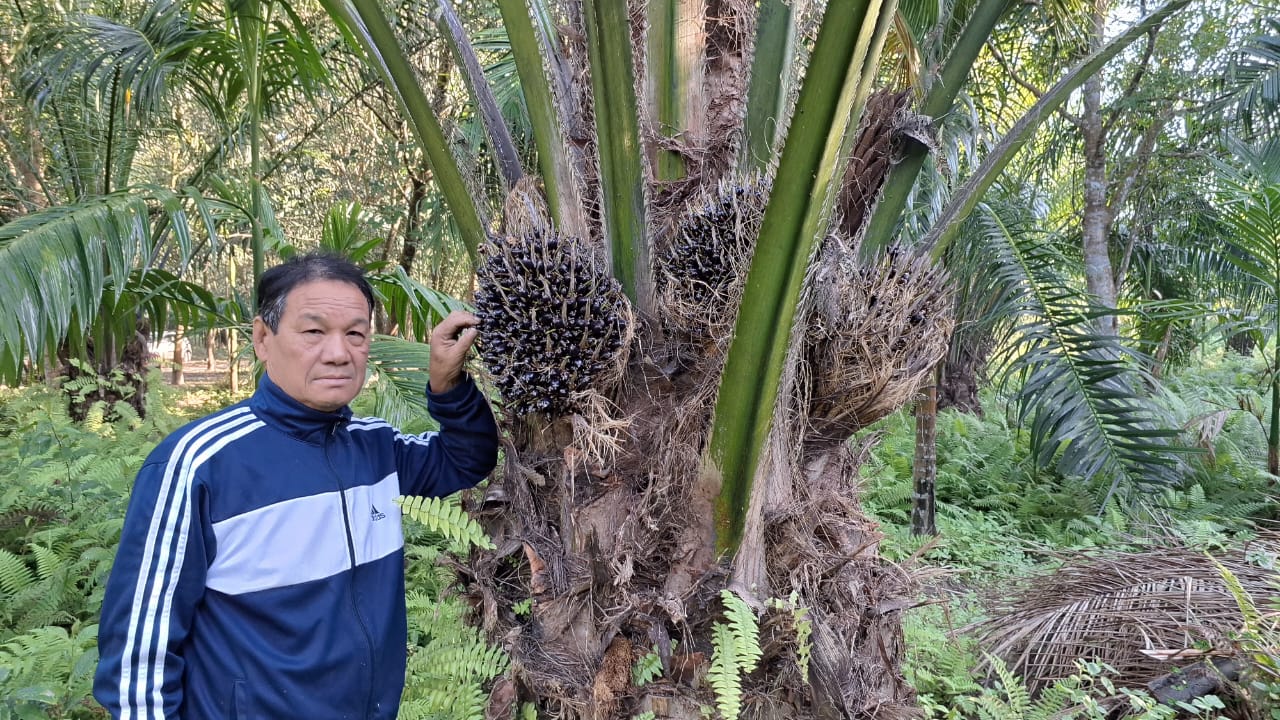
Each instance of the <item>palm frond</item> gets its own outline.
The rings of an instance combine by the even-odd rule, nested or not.
[[[1223,79],[1223,91],[1217,102],[1210,106],[1212,110],[1233,112],[1247,137],[1265,137],[1280,124],[1280,18],[1271,18],[1267,22],[1271,33],[1258,35],[1232,59]]]
[[[63,341],[69,329],[85,329],[95,318],[110,277],[121,277],[150,263],[152,248],[152,212],[168,213],[175,226],[187,227],[186,216],[176,194],[156,186],[141,186],[129,190],[48,209],[21,217],[0,227],[0,305],[7,309],[0,317],[0,353],[15,364],[21,364],[24,354],[40,355]],[[111,283],[116,299],[126,290],[123,282]]]
[[[1117,337],[1098,333],[1092,321],[1097,314],[1085,294],[1069,283],[1060,270],[1065,263],[1047,238],[1027,232],[1012,233],[996,214],[984,214],[981,219],[995,259],[992,273],[1005,287],[1022,289],[1019,319],[997,361],[1003,365],[1005,377],[1021,377],[1022,385],[1014,397],[1020,421],[1029,421],[1033,454],[1041,464],[1056,463],[1062,474],[1091,479],[1100,477],[1112,479],[1112,492],[1122,482],[1132,487],[1171,484],[1181,476],[1172,442],[1178,433],[1153,404],[1139,392],[1142,365],[1137,353],[1121,344]]]
[[[86,100],[127,89],[129,106],[132,114],[157,112],[164,104],[172,75],[184,73],[188,59],[196,48],[214,42],[212,28],[199,26],[182,5],[171,2],[160,2],[148,6],[137,21],[131,23],[91,14],[70,15],[53,26],[35,25],[22,45],[31,58],[23,74],[23,92],[40,107],[50,99],[78,89]]]
[[[375,381],[371,383],[375,414],[406,432],[418,432],[435,427],[430,419],[425,392],[429,379],[430,346],[388,336],[377,336],[370,347],[369,368]]]
[[[979,627],[985,646],[1007,663],[1010,670],[1024,677],[1029,687],[1037,690],[1075,673],[1078,658],[1088,658],[1114,666],[1124,683],[1140,684],[1171,671],[1178,663],[1179,652],[1185,658],[1230,651],[1231,638],[1238,632],[1245,619],[1218,567],[1227,567],[1254,598],[1274,593],[1275,572],[1251,563],[1242,550],[1230,550],[1215,561],[1199,550],[1171,541],[1134,552],[1068,556],[1052,573],[1027,579],[1001,608]],[[1275,552],[1280,549],[1280,538],[1267,531],[1255,540],[1250,552]],[[1162,651],[1173,659],[1158,660],[1142,651]]]
[[[408,275],[400,265],[394,265],[388,272],[370,274],[368,278],[387,313],[399,330],[399,334],[407,338],[426,341],[433,326],[452,311],[471,309],[465,303],[441,292],[425,286]]]

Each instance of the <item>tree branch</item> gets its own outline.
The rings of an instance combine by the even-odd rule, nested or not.
[[[993,41],[987,40],[986,47],[1008,76],[1019,86],[1028,91],[1038,100],[1043,96],[1043,90],[1034,85],[1023,77],[1017,70],[1013,63],[1006,58]],[[1055,112],[1077,128],[1083,128],[1083,120],[1079,117],[1066,110],[1064,104],[1055,108]]]
[[[1125,89],[1118,97],[1116,102],[1112,104],[1113,111],[1109,117],[1104,117],[1103,126],[1104,135],[1108,133],[1118,120],[1122,110],[1124,100],[1134,95],[1139,85],[1146,73],[1147,67],[1153,54],[1156,38],[1161,26],[1154,26],[1147,34],[1147,40],[1142,58],[1135,69]]]

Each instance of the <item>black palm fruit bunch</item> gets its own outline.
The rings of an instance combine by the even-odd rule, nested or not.
[[[589,389],[599,390],[620,375],[631,330],[631,310],[619,282],[605,270],[606,265],[588,243],[535,229],[522,237],[494,238],[482,248],[484,259],[477,273],[476,313],[482,323],[478,350],[502,394],[504,408],[515,416],[538,413],[558,418],[576,411],[575,396]]]
[[[657,282],[669,324],[694,336],[717,335],[730,330],[769,194],[769,179],[756,176],[745,182],[728,182],[690,202],[668,246],[659,255],[657,265]]]

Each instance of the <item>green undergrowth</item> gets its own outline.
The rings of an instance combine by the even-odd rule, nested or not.
[[[919,693],[920,702],[930,717],[999,717],[990,710],[1009,700],[995,698],[990,679],[973,675],[984,650],[965,629],[987,618],[983,598],[998,597],[1011,579],[1051,570],[1057,552],[1135,547],[1155,537],[1171,538],[1211,554],[1250,538],[1257,524],[1273,524],[1277,517],[1274,488],[1267,474],[1264,423],[1266,405],[1256,392],[1266,384],[1261,364],[1246,358],[1213,356],[1169,379],[1155,399],[1182,432],[1181,443],[1199,450],[1185,456],[1177,481],[1158,488],[1122,488],[1107,500],[1110,483],[1105,477],[1089,482],[1034,463],[1025,430],[1010,421],[1000,395],[983,393],[984,417],[947,410],[937,418],[937,538],[913,537],[910,532],[915,421],[908,407],[872,428],[878,437],[861,471],[861,495],[865,510],[882,525],[882,555],[917,572],[923,590],[917,606],[904,615],[905,673]],[[1079,684],[1096,689],[1109,683],[1104,668],[1082,673]]]

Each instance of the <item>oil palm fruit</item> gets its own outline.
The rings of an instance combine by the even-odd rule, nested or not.
[[[695,337],[720,336],[730,331],[768,197],[768,180],[757,177],[741,183],[727,182],[690,203],[669,244],[659,256],[657,264],[659,291],[667,325]]]
[[[496,381],[506,411],[516,416],[539,413],[555,418],[574,412],[582,392],[602,389],[621,375],[633,317],[620,284],[606,270],[606,264],[588,242],[533,228],[520,237],[493,238],[482,247],[483,261],[477,273],[476,313],[482,323],[478,351]]]

